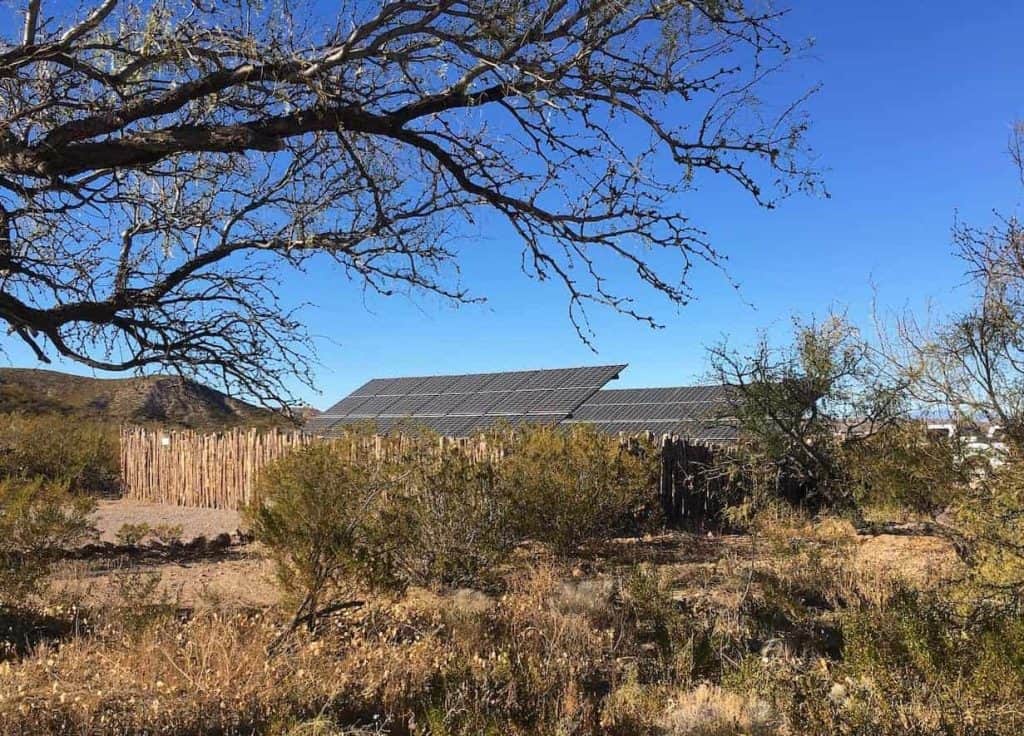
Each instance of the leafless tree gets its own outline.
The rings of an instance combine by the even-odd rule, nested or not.
[[[333,261],[356,285],[385,294],[406,290],[434,293],[459,303],[478,297],[459,280],[456,236],[481,217],[497,216],[518,234],[525,273],[565,285],[573,325],[587,339],[586,305],[601,304],[655,324],[633,300],[637,286],[651,287],[679,305],[692,297],[687,273],[694,262],[720,263],[721,256],[684,210],[683,197],[703,171],[723,175],[765,207],[794,190],[818,186],[801,140],[806,127],[798,98],[770,106],[758,99],[765,82],[796,53],[778,31],[779,12],[739,0],[344,0],[333,17],[292,0],[265,3],[248,0],[92,0],[73,13],[67,3],[25,0],[13,8],[0,6],[0,320],[43,361],[56,354],[105,371],[175,368],[269,403],[282,396],[282,380],[296,372],[307,378],[308,341],[291,305],[280,302],[277,285],[285,265],[300,269]],[[618,263],[636,275],[632,285],[611,284]]]
[[[994,225],[978,226],[957,221],[953,233],[956,252],[966,265],[967,286],[973,290],[968,308],[951,315],[932,315],[920,320],[912,314],[900,315],[891,329],[880,329],[882,352],[891,367],[905,375],[919,406],[967,424],[987,422],[1001,427],[1013,450],[1024,451],[1024,225],[1014,216],[997,215]],[[1024,185],[1024,124],[1018,123],[1011,134],[1009,152]]]

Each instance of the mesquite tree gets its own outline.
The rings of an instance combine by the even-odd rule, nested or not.
[[[769,106],[759,96],[764,81],[795,55],[778,30],[780,12],[740,0],[343,0],[333,13],[291,0],[92,0],[79,6],[48,0],[25,0],[0,7],[0,320],[42,360],[58,355],[105,371],[175,368],[266,402],[281,398],[282,378],[305,370],[309,344],[290,304],[280,302],[277,286],[283,273],[329,259],[358,286],[386,294],[406,290],[434,293],[457,302],[481,297],[458,279],[459,237],[483,217],[495,217],[515,232],[525,273],[565,285],[571,321],[586,340],[586,305],[601,304],[655,324],[633,300],[636,287],[650,287],[680,305],[692,297],[686,274],[693,262],[719,263],[720,255],[688,215],[682,197],[705,171],[720,174],[767,207],[791,191],[818,185],[803,148],[802,96]],[[610,276],[625,263],[634,283]]]

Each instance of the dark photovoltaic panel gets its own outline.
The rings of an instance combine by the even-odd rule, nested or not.
[[[378,431],[385,432],[407,427],[421,426],[445,435],[464,436],[484,430],[500,422],[519,423],[525,422],[557,423],[565,419],[585,401],[624,369],[625,365],[444,376],[426,376],[371,380],[323,413],[306,423],[306,430],[318,434],[335,434],[360,422],[373,422]]]
[[[372,425],[381,433],[426,429],[446,436],[470,436],[504,422],[514,426],[525,423],[554,424],[590,423],[605,432],[631,434],[646,432],[669,434],[712,442],[734,442],[739,434],[733,418],[727,386],[696,386],[649,389],[598,390],[618,375],[625,365],[497,373],[410,377],[371,380],[306,425],[307,431],[319,434],[338,434],[359,423]]]
[[[706,441],[731,442],[737,438],[737,428],[732,416],[729,388],[724,386],[694,386],[656,389],[615,389],[598,391],[586,400],[566,421],[570,423],[590,423],[608,433],[628,433],[652,432],[656,434],[669,434]]]

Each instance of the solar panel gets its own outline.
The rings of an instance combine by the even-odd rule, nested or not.
[[[349,413],[348,416],[365,417],[374,417],[383,414],[388,407],[393,404],[401,397],[392,395],[379,395],[370,397],[355,410]]]
[[[422,416],[433,416],[437,417],[447,415],[466,398],[464,394],[440,394],[429,397],[428,401],[418,409],[417,415]]]
[[[567,421],[574,423],[589,422],[604,432],[633,434],[648,432],[677,435],[707,441],[732,442],[738,435],[736,424],[729,419],[733,415],[728,386],[692,386],[655,389],[618,389],[598,391],[580,405]]]
[[[489,409],[502,401],[510,392],[503,393],[473,393],[460,395],[462,400],[451,409],[450,414],[464,416],[481,416],[487,413]]]
[[[390,416],[397,417],[412,416],[419,413],[422,407],[431,401],[436,396],[427,394],[413,394],[398,397],[380,413]]]
[[[370,396],[377,395],[380,389],[387,385],[390,381],[390,379],[373,379],[354,391],[349,395],[350,397],[359,396]]]
[[[419,423],[445,435],[462,436],[489,428],[500,422],[522,421],[525,416],[556,422],[565,418],[610,380],[616,378],[626,365],[601,366],[478,374],[389,378],[369,381],[318,418],[307,423],[307,431],[319,433],[342,431],[346,425],[356,421],[375,420],[381,432],[396,430]]]
[[[494,379],[488,386],[488,390],[503,391],[509,391],[521,389],[532,377],[535,371],[521,371],[500,374],[496,374]]]
[[[416,387],[417,393],[428,394],[440,394],[448,390],[452,383],[461,377],[459,376],[433,376],[427,378]]]

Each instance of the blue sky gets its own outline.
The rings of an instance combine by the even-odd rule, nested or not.
[[[788,76],[782,93],[794,95],[820,81],[822,89],[809,103],[812,143],[831,198],[793,197],[771,212],[758,209],[750,200],[713,183],[690,199],[688,213],[729,257],[728,273],[741,289],[710,268],[692,274],[698,300],[678,311],[651,294],[642,294],[641,304],[667,325],[656,331],[608,311],[590,310],[597,354],[578,339],[567,317],[565,294],[555,285],[539,284],[518,272],[518,245],[500,229],[486,226],[463,248],[463,281],[488,303],[456,309],[430,298],[370,298],[336,272],[325,270],[287,280],[285,295],[315,303],[303,313],[318,341],[317,393],[296,385],[298,396],[322,408],[371,377],[516,369],[616,362],[630,363],[618,387],[676,385],[700,380],[705,370],[703,347],[727,335],[738,346],[750,341],[761,327],[783,334],[791,315],[821,313],[831,306],[844,307],[856,321],[868,320],[874,286],[883,305],[921,307],[928,298],[953,307],[959,299],[960,265],[951,253],[949,232],[955,214],[979,223],[988,222],[993,209],[1018,210],[1023,192],[1005,153],[1011,122],[1024,117],[1024,60],[1018,48],[1024,27],[1024,3],[869,1],[854,4],[795,0],[783,28],[790,39],[814,38],[814,49]],[[1,337],[11,365],[38,365],[11,340]]]

